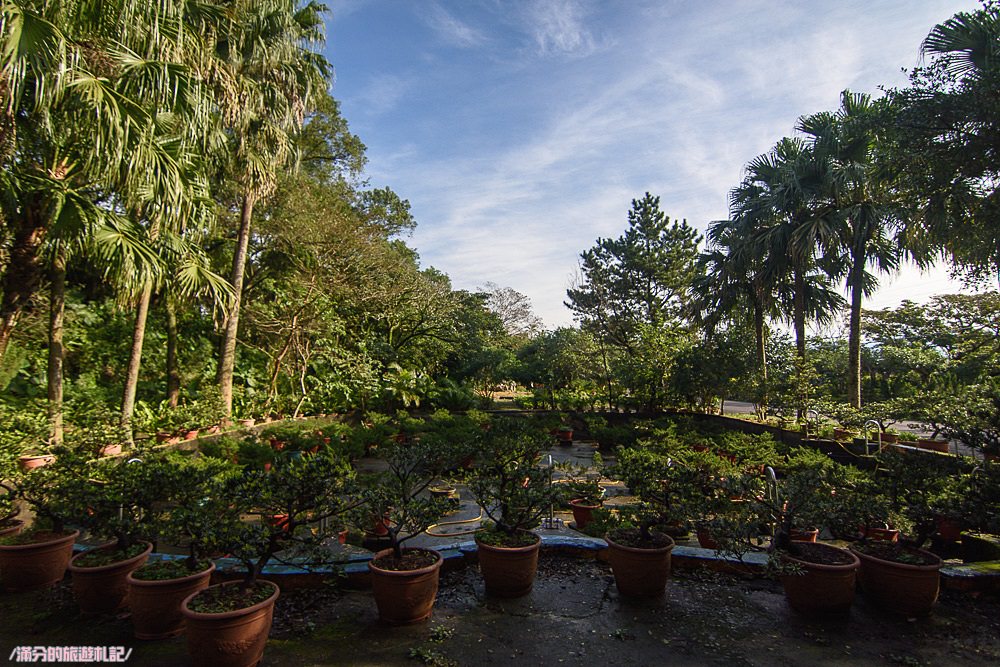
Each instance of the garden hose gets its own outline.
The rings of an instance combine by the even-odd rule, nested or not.
[[[449,537],[473,534],[482,529],[481,526],[475,529],[448,533],[435,533],[432,529],[443,526],[458,525],[480,521],[483,519],[484,513],[482,508],[480,507],[479,515],[474,518],[444,522],[434,523],[425,530],[426,534],[433,537]]]

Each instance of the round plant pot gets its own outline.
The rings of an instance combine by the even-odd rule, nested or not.
[[[27,591],[51,586],[62,580],[71,557],[73,544],[79,535],[79,530],[64,535],[53,537],[44,541],[34,543],[17,545],[0,545],[0,573],[3,579],[3,589],[9,591]]]
[[[717,550],[720,546],[709,530],[705,528],[697,528],[696,535],[701,548]]]
[[[900,532],[898,529],[878,528],[862,528],[861,532],[864,537],[871,540],[876,540],[892,542],[898,542]]]
[[[119,443],[115,443],[113,444],[109,444],[102,446],[99,452],[99,456],[104,457],[116,456],[122,454],[122,445]]]
[[[558,429],[556,432],[556,437],[558,441],[562,444],[571,444],[573,440],[573,435],[574,433],[572,429]]]
[[[238,420],[239,425],[246,428],[253,427],[256,423],[256,418],[247,418]]]
[[[185,577],[163,580],[147,580],[134,578],[134,572],[130,572],[127,577],[128,591],[128,605],[132,613],[133,633],[137,639],[148,640],[167,638],[177,636],[184,631],[185,619],[181,612],[181,604],[185,599],[209,586],[211,575],[216,566],[214,562],[204,570]]]
[[[423,621],[430,617],[438,590],[440,570],[443,560],[438,552],[425,549],[404,549],[403,553],[418,551],[433,553],[436,558],[434,564],[412,570],[390,570],[379,567],[376,562],[380,558],[392,555],[393,551],[388,549],[377,553],[368,564],[374,596],[381,620],[392,625],[405,625]]]
[[[196,667],[251,667],[261,661],[272,622],[274,605],[280,593],[278,586],[270,581],[258,580],[258,583],[273,587],[273,594],[264,601],[247,608],[221,613],[204,613],[192,611],[188,605],[198,592],[190,594],[181,604],[181,612],[185,619],[188,650],[192,663]],[[242,582],[229,582],[220,586],[239,586]]]
[[[792,529],[789,536],[792,541],[808,542],[813,543],[817,542],[819,531],[818,529],[807,529],[809,530]]]
[[[866,597],[870,599],[878,606],[888,611],[911,617],[927,614],[936,602],[940,586],[940,578],[939,571],[942,565],[941,559],[928,551],[916,550],[934,563],[926,565],[914,565],[887,560],[863,552],[852,547],[851,551],[860,559],[859,583]]]
[[[926,439],[919,439],[915,442],[919,448],[942,453],[950,453],[950,444],[948,440]]]
[[[590,523],[593,517],[593,511],[600,508],[603,503],[591,504],[582,499],[575,499],[568,501],[572,509],[573,515],[577,530],[580,530]]]
[[[480,569],[484,578],[487,595],[504,598],[514,598],[526,595],[531,591],[536,574],[541,539],[537,534],[533,534],[537,541],[531,546],[507,548],[485,544],[476,539]]]
[[[0,537],[15,535],[20,533],[24,526],[24,522],[16,519],[11,519],[4,525],[0,525]]]
[[[196,439],[200,433],[200,429],[185,429],[182,433],[183,440],[189,440]]]
[[[854,599],[856,578],[861,563],[856,555],[847,550],[823,544],[810,544],[809,549],[835,556],[842,556],[850,563],[840,564],[816,563],[798,556],[782,553],[780,557],[782,563],[794,565],[800,569],[801,574],[789,574],[780,576],[788,603],[796,611],[807,615],[822,614],[842,614],[848,611]]]
[[[48,465],[55,461],[55,456],[50,454],[43,455],[26,455],[18,457],[18,465],[22,471],[27,471]]]
[[[74,597],[82,612],[94,614],[115,612],[125,605],[128,592],[127,577],[132,571],[145,564],[152,549],[152,544],[147,543],[143,552],[129,559],[97,567],[82,567],[75,563],[91,551],[86,551],[79,554],[70,561],[68,568],[71,573]],[[106,545],[98,549],[108,549]]]
[[[624,597],[643,598],[657,597],[664,593],[671,569],[671,552],[675,545],[671,538],[668,546],[646,549],[630,547],[616,543],[610,537],[605,536],[609,548],[608,555],[618,591]]]
[[[948,542],[957,542],[961,540],[962,525],[955,519],[944,516],[935,516],[935,524],[937,536],[942,540]]]

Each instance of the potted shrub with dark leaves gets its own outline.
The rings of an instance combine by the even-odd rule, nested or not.
[[[280,554],[285,559],[300,557],[315,563],[324,562],[330,554],[319,546],[329,536],[322,527],[338,523],[330,520],[355,506],[357,502],[353,487],[353,472],[346,461],[326,454],[279,460],[269,472],[258,469],[247,469],[227,475],[223,481],[222,496],[228,503],[215,518],[216,544],[242,563],[242,580],[209,587],[186,598],[180,605],[185,620],[188,649],[194,665],[209,667],[248,667],[261,661],[280,589],[274,583],[261,579],[265,566]],[[276,515],[284,515],[282,522],[268,521]]]
[[[478,445],[481,458],[468,485],[493,525],[476,533],[479,562],[488,594],[508,598],[524,596],[531,591],[536,573],[541,537],[530,530],[537,526],[542,515],[559,500],[559,490],[551,484],[551,469],[544,469],[536,465],[548,443],[546,432],[524,421],[494,418],[491,429],[480,434]]]
[[[603,506],[603,498],[605,490],[600,484],[603,461],[599,453],[595,451],[593,459],[593,466],[581,466],[570,463],[557,464],[556,468],[566,476],[561,481],[560,488],[563,492],[565,502],[569,504],[573,513],[575,529],[583,531],[592,519],[593,512]]]
[[[859,566],[858,558],[847,550],[816,542],[814,535],[806,539],[805,532],[820,528],[826,519],[836,512],[837,494],[843,495],[848,486],[852,471],[816,451],[800,449],[793,452],[783,467],[783,474],[768,492],[753,498],[760,519],[774,521],[774,534],[769,549],[790,606],[798,612],[806,614],[842,614],[848,611],[853,601],[857,573]]]
[[[75,501],[79,509],[79,521],[94,537],[111,540],[102,546],[90,549],[74,557],[68,567],[72,577],[74,596],[83,613],[112,613],[126,603],[128,574],[145,563],[152,548],[153,532],[152,519],[154,503],[162,498],[161,479],[154,469],[148,467],[137,457],[126,462],[112,461],[93,462],[86,468],[89,474],[76,490]]]
[[[623,596],[636,598],[655,597],[663,594],[670,574],[671,552],[674,547],[674,540],[661,529],[666,524],[686,523],[693,499],[700,495],[702,489],[695,483],[699,476],[698,469],[653,448],[622,448],[617,450],[617,460],[609,473],[610,477],[622,480],[639,501],[633,508],[634,524],[613,529],[606,536],[609,560],[618,590]],[[694,455],[704,453],[689,452]]]
[[[890,512],[899,517],[906,534],[895,543],[883,540],[863,539],[851,546],[851,550],[861,559],[860,584],[866,596],[886,610],[908,616],[927,614],[936,602],[940,585],[939,571],[943,563],[939,556],[922,548],[936,529],[943,501],[955,497],[950,488],[958,481],[954,474],[962,463],[955,459],[907,456],[888,448],[879,455],[873,490],[887,505]]]
[[[157,476],[164,491],[165,503],[155,508],[153,524],[159,541],[187,549],[187,557],[152,560],[128,574],[128,598],[135,638],[146,640],[172,637],[182,633],[185,625],[180,605],[184,599],[207,587],[215,566],[210,557],[220,549],[216,527],[218,517],[229,511],[229,500],[224,494],[224,480],[235,464],[208,457],[192,457],[172,452],[165,455],[147,458],[143,464]]]
[[[15,535],[20,532],[23,527],[24,522],[16,518],[20,512],[14,497],[14,490],[8,486],[0,483],[0,537],[8,535]]]
[[[364,492],[366,503],[362,514],[366,522],[372,515],[384,517],[385,540],[388,548],[377,552],[369,563],[373,592],[381,620],[394,626],[424,621],[431,615],[437,591],[442,557],[436,550],[417,548],[403,548],[404,543],[422,533],[448,510],[449,504],[446,498],[430,493],[429,487],[439,474],[453,465],[456,456],[446,447],[440,447],[428,441],[412,440],[384,445],[380,451],[388,463],[388,470],[373,479]]]
[[[74,490],[85,481],[79,475],[81,467],[68,464],[71,457],[67,456],[49,466],[17,472],[6,487],[12,502],[26,505],[35,518],[29,529],[0,536],[0,573],[4,589],[10,591],[24,591],[52,586],[63,579],[72,554],[72,547],[80,531],[68,528],[68,523],[77,513],[77,507],[72,501]]]

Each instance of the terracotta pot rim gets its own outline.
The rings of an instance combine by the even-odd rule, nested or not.
[[[781,559],[791,561],[798,564],[807,569],[828,572],[844,572],[860,568],[861,562],[857,554],[852,551],[830,545],[816,542],[809,544],[817,545],[823,549],[828,550],[835,550],[850,555],[853,559],[851,563],[845,564],[831,564],[817,563],[798,557],[791,555],[786,552],[780,552]]]
[[[277,584],[269,580],[258,579],[256,584],[267,584],[274,589],[272,595],[266,599],[252,606],[226,612],[214,613],[197,612],[188,608],[188,604],[192,599],[203,591],[198,591],[185,598],[181,603],[181,611],[184,616],[193,620],[219,620],[239,618],[253,613],[274,603],[280,593],[280,589]],[[242,581],[232,581],[211,586],[206,589],[224,586],[240,585]]]
[[[202,577],[206,574],[210,574],[216,570],[216,562],[210,561],[209,566],[203,570],[181,577],[170,579],[162,579],[154,580],[140,579],[133,576],[136,570],[130,571],[127,576],[127,581],[130,586],[148,587],[167,586],[180,584],[184,584]]]
[[[866,560],[909,571],[920,571],[924,572],[940,570],[943,565],[943,561],[940,557],[933,553],[923,549],[915,549],[915,551],[928,555],[936,559],[936,563],[925,565],[918,565],[903,563],[896,561],[883,559],[873,555],[864,553],[855,549],[853,545],[848,549],[862,561]]]
[[[653,548],[640,548],[623,545],[615,542],[606,534],[604,538],[609,546],[630,553],[644,554],[667,553],[671,551],[676,545],[675,541],[669,535],[663,534],[670,542],[668,546]]]
[[[383,576],[400,577],[417,576],[430,573],[442,566],[443,560],[442,554],[436,550],[432,549],[417,547],[402,548],[402,551],[407,552],[421,551],[434,554],[436,558],[435,562],[430,565],[415,569],[409,570],[389,570],[381,568],[374,564],[374,560],[393,553],[393,549],[387,549],[381,550],[374,554],[371,560],[368,561],[369,570]]]
[[[127,559],[100,566],[88,567],[75,565],[74,561],[83,556],[93,551],[106,549],[114,545],[114,542],[110,542],[92,549],[87,550],[75,555],[70,561],[67,567],[68,571],[72,572],[91,573],[101,573],[117,569],[148,557],[152,550],[153,544],[140,540],[139,544],[146,544],[145,550],[137,555]]]
[[[598,504],[586,504],[582,498],[574,499],[569,501],[569,504],[575,507],[586,509],[597,509],[603,507],[603,502],[599,502]]]
[[[474,537],[478,548],[508,553],[526,553],[540,548],[542,539],[540,535],[532,531],[523,531],[532,535],[536,538],[535,544],[521,547],[507,547],[492,545],[480,542],[477,535]]]
[[[4,545],[0,544],[0,550],[9,551],[29,550],[43,546],[49,546],[63,543],[64,542],[74,542],[81,532],[78,530],[73,530],[58,538],[37,542],[33,542],[25,544],[9,545]]]

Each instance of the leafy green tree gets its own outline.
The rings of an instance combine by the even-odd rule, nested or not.
[[[632,388],[642,393],[648,409],[657,409],[663,401],[662,387],[668,368],[668,340],[675,336],[672,332],[684,325],[683,317],[690,294],[688,288],[698,273],[698,233],[685,222],[673,224],[659,208],[659,198],[647,193],[642,199],[633,200],[626,231],[617,239],[599,238],[595,246],[581,254],[581,275],[577,286],[568,290],[566,304],[585,328],[593,331],[601,342],[621,355],[622,367],[628,374]]]

